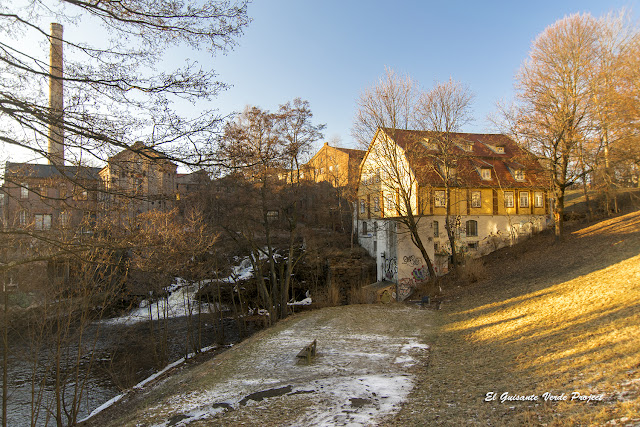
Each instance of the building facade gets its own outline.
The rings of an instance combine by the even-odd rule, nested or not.
[[[456,252],[464,256],[480,256],[545,228],[549,225],[551,211],[548,180],[536,158],[505,135],[487,134],[450,134],[451,140],[443,145],[434,133],[408,130],[379,129],[361,165],[358,187],[356,213],[359,243],[377,260],[378,280],[388,280],[398,283],[400,299],[410,293],[412,288],[429,277],[426,264],[403,219],[410,213],[415,220],[419,236],[438,274],[447,273],[451,249],[450,241],[445,225],[448,218],[455,238]]]
[[[323,146],[303,167],[301,173],[301,179],[310,180],[316,182],[321,182],[325,181],[335,187],[355,186],[358,180],[360,164],[367,151],[362,150],[333,147],[326,142]]]
[[[2,223],[5,228],[31,228],[39,231],[86,228],[95,223],[97,208],[97,200],[99,187],[98,168],[6,162],[4,182],[0,190],[0,203]]]
[[[100,210],[110,219],[121,225],[126,225],[132,222],[138,215],[152,211],[168,212],[175,207],[177,195],[177,165],[166,158],[163,154],[152,148],[146,146],[140,142],[136,142],[130,147],[109,158],[106,166],[98,172],[105,192],[101,200]]]

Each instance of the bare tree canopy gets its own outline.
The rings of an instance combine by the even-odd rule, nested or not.
[[[622,154],[627,144],[637,144],[637,135],[630,131],[638,120],[637,114],[631,118],[628,113],[633,110],[623,99],[630,100],[627,96],[629,85],[623,83],[625,64],[633,60],[633,41],[637,36],[637,29],[629,24],[623,12],[597,19],[588,14],[576,14],[563,18],[544,30],[533,43],[529,56],[516,76],[516,100],[513,106],[501,108],[502,124],[511,134],[544,160],[549,170],[555,195],[554,213],[558,238],[562,235],[565,191],[575,183],[582,183],[587,197],[587,182],[593,186],[602,181],[607,203],[605,210],[609,211],[610,194],[613,182],[612,150]],[[637,169],[637,165],[627,165],[632,168],[617,173],[622,177]]]
[[[373,138],[378,128],[403,129],[410,129],[414,121],[416,102],[419,96],[417,83],[408,76],[397,75],[392,69],[386,69],[386,73],[376,84],[362,92],[357,102],[357,109],[352,130],[352,135],[356,141],[365,150]]]
[[[70,160],[97,163],[139,139],[155,147],[162,147],[167,154],[187,163],[208,161],[203,150],[212,139],[212,131],[221,118],[213,111],[205,111],[194,118],[187,118],[176,112],[176,101],[193,103],[199,100],[207,100],[227,86],[218,80],[215,72],[196,62],[175,58],[177,50],[188,51],[224,52],[232,48],[248,22],[246,2],[220,1],[135,0],[98,2],[78,0],[52,1],[7,0],[0,7],[0,112],[0,140],[10,149],[21,147],[31,153],[30,158],[47,157],[47,128],[53,116],[45,94],[49,79],[61,82],[64,87],[64,119],[59,121]],[[60,29],[58,35],[50,33],[48,20],[52,17],[67,29],[84,25],[95,26],[98,36],[74,41]],[[38,46],[51,41],[60,44],[64,54],[64,73],[50,69],[48,58],[38,52]],[[166,66],[169,52],[175,65]],[[35,45],[25,45],[25,40],[30,40]]]

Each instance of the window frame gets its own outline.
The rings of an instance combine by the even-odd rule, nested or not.
[[[433,195],[434,203],[434,207],[440,208],[445,207],[446,209],[446,191],[444,190],[434,190]]]
[[[29,184],[27,183],[21,183],[20,190],[20,198],[23,199],[28,199],[29,197]]]
[[[432,223],[433,230],[433,237],[435,238],[439,237],[439,222],[436,220],[435,219]]]
[[[28,224],[28,214],[27,210],[23,209],[21,209],[18,213],[18,223],[20,227],[26,227]]]
[[[507,208],[514,208],[515,206],[515,195],[513,191],[504,191],[503,195],[504,201],[504,207]]]
[[[545,203],[544,200],[544,193],[542,192],[534,192],[534,207],[537,208],[544,208]]]
[[[520,208],[528,208],[530,207],[529,198],[529,191],[520,191],[519,194],[519,204]],[[523,198],[526,194],[526,198],[524,200]],[[522,202],[525,201],[525,203]]]
[[[477,237],[478,235],[478,222],[475,220],[467,220],[465,223],[465,233],[467,237]]]
[[[482,206],[482,194],[480,190],[475,190],[471,192],[471,208],[481,208]],[[476,196],[477,194],[477,199],[473,196]]]
[[[50,230],[52,226],[52,215],[50,214],[34,214],[34,229],[36,230],[43,231]]]

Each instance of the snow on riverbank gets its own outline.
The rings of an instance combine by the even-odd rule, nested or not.
[[[196,283],[188,283],[180,278],[176,278],[174,283],[163,290],[168,294],[167,298],[144,299],[139,306],[123,316],[102,320],[107,324],[132,324],[145,321],[187,316],[191,314],[197,314],[199,310],[204,313],[216,309],[206,303],[202,303],[195,298],[198,290],[214,280],[206,280]],[[232,267],[232,273],[227,277],[217,280],[223,283],[236,283],[253,278],[253,268],[249,257],[244,257],[238,265]]]
[[[176,278],[176,282],[165,289],[168,294],[168,298],[161,298],[154,300],[147,299],[142,301],[139,307],[122,316],[103,320],[107,324],[131,324],[145,321],[186,316],[190,314],[197,314],[199,310],[206,313],[210,308],[208,304],[202,303],[195,298],[197,292],[204,284],[188,284],[180,278]]]

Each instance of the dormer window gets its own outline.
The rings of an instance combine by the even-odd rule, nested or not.
[[[421,142],[426,149],[436,151],[438,150],[438,145],[434,142],[433,142],[428,138],[424,137]]]
[[[525,174],[523,170],[515,170],[514,172],[514,176],[515,180],[520,181],[524,181],[525,179]]]
[[[473,149],[473,145],[472,143],[464,142],[456,143],[456,145],[462,150],[466,152],[471,152]]]
[[[491,169],[489,168],[482,168],[481,171],[481,176],[482,180],[490,180],[492,179],[491,174]]]
[[[496,146],[495,148],[495,152],[499,154],[504,154],[505,152],[504,147],[502,146]]]

